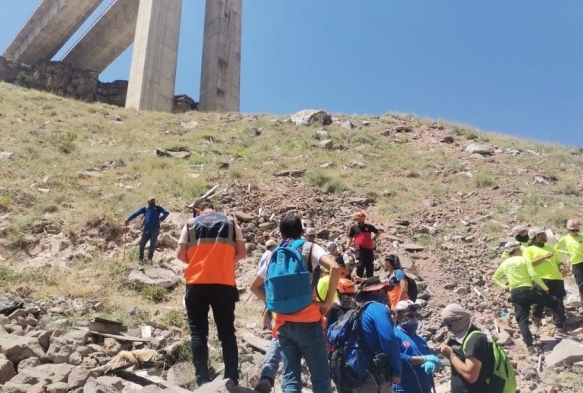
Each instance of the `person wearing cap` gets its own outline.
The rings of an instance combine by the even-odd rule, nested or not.
[[[384,269],[388,274],[385,279],[390,285],[388,293],[391,309],[394,309],[399,302],[403,300],[410,300],[408,293],[408,282],[405,274],[403,270],[398,256],[392,254],[385,257],[384,262]]]
[[[303,236],[306,240],[314,243],[315,241],[316,243],[316,232],[315,228],[311,227],[307,227],[304,232],[304,236]]]
[[[559,300],[558,305],[553,314],[553,322],[559,334],[565,334],[565,308],[563,302],[566,293],[563,274],[560,269],[562,262],[553,248],[544,244],[548,241],[546,231],[542,228],[538,227],[530,230],[529,233],[530,242],[527,247],[523,249],[523,254],[527,259],[531,261],[535,272],[542,280],[549,289],[549,294],[556,297]],[[539,304],[535,304],[533,308],[533,324],[538,327],[541,323],[544,307]],[[549,253],[552,256],[548,257]]]
[[[352,260],[348,254],[341,252],[340,247],[335,241],[331,241],[326,244],[326,248],[329,253],[334,257],[341,269],[342,277],[350,278],[352,271],[353,264]]]
[[[525,225],[520,224],[512,227],[512,235],[516,241],[520,243],[524,250],[527,246],[530,239],[528,229]],[[506,260],[510,255],[505,251],[501,254],[501,259]]]
[[[235,265],[237,261],[245,258],[247,253],[241,229],[233,219],[215,211],[213,204],[207,200],[200,200],[192,205],[194,217],[188,220],[181,233],[177,250],[177,258],[187,265],[184,270],[186,285],[185,303],[191,335],[191,346],[196,377],[198,386],[211,382],[208,365],[208,335],[209,331],[208,312],[211,307],[221,344],[224,367],[224,377],[232,380],[237,386],[239,377],[238,372],[238,348],[235,333],[235,305],[238,300],[238,292],[235,280]]]
[[[393,383],[393,389],[395,393],[430,393],[433,385],[432,380],[432,376],[435,371],[441,364],[437,356],[432,355],[425,339],[417,334],[418,324],[418,314],[419,306],[408,299],[398,302],[393,311],[394,318],[396,326],[394,332],[400,347],[400,356],[402,364],[402,373],[401,384]]]
[[[147,201],[147,206],[140,208],[127,217],[125,221],[126,226],[134,219],[140,215],[144,215],[142,236],[139,245],[139,251],[138,258],[140,262],[143,262],[145,249],[146,244],[149,242],[149,247],[147,259],[152,262],[160,230],[160,223],[164,221],[168,216],[169,212],[161,206],[157,205],[156,202],[155,197],[149,197]]]
[[[356,304],[355,302],[356,288],[353,282],[347,278],[340,278],[336,291],[338,296],[337,300],[326,315],[326,324],[325,328],[326,330],[343,315],[349,310],[355,308]]]
[[[367,216],[364,211],[360,211],[355,214],[354,220],[357,223],[351,227],[349,231],[348,238],[345,248],[349,248],[352,244],[353,240],[357,247],[357,250],[355,255],[356,263],[356,276],[364,278],[368,278],[374,276],[374,250],[377,238],[380,236],[380,231],[372,225],[365,222]]]
[[[510,257],[501,263],[493,276],[493,280],[498,286],[506,291],[510,291],[511,299],[515,309],[515,317],[520,329],[521,334],[524,341],[530,354],[536,354],[536,350],[533,345],[533,339],[532,334],[529,328],[529,317],[530,309],[533,304],[538,304],[552,309],[554,314],[557,312],[559,300],[553,296],[549,296],[549,289],[546,285],[536,273],[534,269],[533,264],[552,257],[552,253],[546,253],[538,257],[531,261],[522,255],[522,251],[520,243],[516,242],[510,242],[505,245],[505,250],[509,253]],[[533,282],[546,293],[542,293],[534,287]],[[502,281],[502,277],[506,277],[508,283],[507,285]]]
[[[454,337],[442,345],[440,349],[442,355],[450,361],[452,374],[450,388],[451,393],[489,393],[488,379],[493,375],[494,360],[493,351],[487,338],[472,322],[472,317],[471,313],[458,304],[449,304],[442,310],[441,317],[442,323]]]
[[[302,392],[302,357],[306,361],[312,384],[312,390],[317,393],[331,393],[332,388],[326,343],[321,321],[334,302],[335,290],[340,278],[340,268],[334,259],[327,251],[317,244],[312,244],[309,259],[309,270],[313,271],[319,266],[330,271],[328,291],[323,302],[316,301],[300,311],[292,314],[283,314],[273,313],[273,337],[278,337],[282,355],[283,366],[281,386],[284,392]],[[288,242],[302,237],[304,229],[301,219],[293,215],[282,218],[279,227],[284,242]],[[266,264],[259,270],[249,289],[262,301],[266,303],[266,294],[264,286],[268,265]]]
[[[360,306],[366,303],[371,302],[364,310],[361,317],[361,324],[362,344],[366,346],[373,356],[384,358],[385,376],[380,376],[380,380],[376,381],[370,374],[363,386],[354,390],[360,393],[386,392],[392,392],[392,383],[400,384],[402,380],[402,365],[400,355],[399,343],[395,335],[389,308],[386,303],[386,292],[389,285],[375,276],[362,282],[356,295],[356,303]]]
[[[567,221],[567,226],[568,234],[562,237],[554,247],[555,251],[559,253],[570,256],[569,262],[570,262],[572,272],[579,290],[581,300],[583,301],[583,235],[580,234],[580,224],[577,218],[572,218]]]

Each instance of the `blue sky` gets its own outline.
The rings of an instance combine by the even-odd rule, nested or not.
[[[241,111],[284,114],[307,108],[319,108],[335,113],[358,114],[409,113],[468,124],[486,131],[502,133],[535,140],[554,142],[569,146],[583,146],[583,1],[515,0],[466,1],[456,0],[244,0]],[[204,0],[184,0],[176,91],[198,99]],[[0,5],[0,47],[3,51],[37,5],[40,0],[1,0]],[[100,80],[128,79],[131,47],[100,76]],[[105,9],[112,0],[105,0],[95,16]],[[58,60],[66,47],[56,56]]]

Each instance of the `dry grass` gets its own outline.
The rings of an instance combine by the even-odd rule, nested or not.
[[[0,287],[11,289],[24,283],[36,287],[36,297],[100,298],[106,305],[106,313],[127,323],[154,318],[160,306],[123,284],[132,260],[97,258],[64,266],[37,266],[20,272],[20,253],[32,249],[43,234],[32,231],[40,220],[57,221],[67,237],[74,238],[93,228],[105,239],[116,239],[126,213],[142,203],[147,195],[155,194],[167,209],[177,211],[214,184],[249,183],[268,188],[272,173],[281,169],[307,169],[304,182],[327,193],[341,193],[351,190],[376,199],[376,205],[371,211],[377,222],[387,223],[398,217],[418,221],[432,212],[424,202],[429,199],[439,201],[438,208],[461,219],[470,219],[491,212],[491,219],[476,222],[479,240],[495,247],[501,234],[518,221],[549,227],[560,234],[565,219],[582,214],[581,198],[583,151],[493,134],[487,134],[467,126],[400,114],[386,114],[377,118],[363,117],[349,118],[357,125],[368,119],[371,125],[348,131],[336,124],[325,127],[333,141],[334,149],[321,149],[313,135],[321,126],[296,126],[274,116],[203,113],[172,114],[142,113],[105,105],[83,103],[0,83],[0,128],[5,136],[0,143],[0,150],[14,152],[15,160],[0,160],[0,247],[14,253],[14,257],[0,265]],[[531,150],[516,156],[502,152],[483,160],[473,160],[462,150],[468,143],[487,143],[502,149]],[[457,223],[443,223],[438,216],[439,230],[438,235],[423,235],[416,240],[432,249],[446,236],[467,235],[467,227]],[[187,160],[155,156],[155,148],[192,153]],[[416,129],[415,134],[403,133],[380,136],[381,131],[407,123]],[[238,305],[238,315],[259,315],[261,310],[255,302]],[[178,290],[166,294],[163,304],[180,308],[182,293]],[[543,174],[557,179],[554,186],[532,184],[534,174]],[[453,136],[458,145],[441,144],[435,141],[446,135]],[[347,166],[353,160],[365,162],[366,168],[354,169]],[[195,121],[199,126],[189,130],[181,124]],[[128,310],[135,307],[143,312],[130,316]],[[325,162],[334,164],[328,168],[319,168]],[[113,121],[113,115],[121,116],[122,122]],[[83,175],[79,172],[97,173],[99,176]]]

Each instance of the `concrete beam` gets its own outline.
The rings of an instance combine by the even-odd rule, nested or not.
[[[32,64],[46,60],[50,60],[63,46],[95,10],[103,0],[42,0],[40,4],[3,54],[5,58],[27,64]]]
[[[201,72],[200,104],[198,108],[202,111],[215,111],[219,112],[234,111],[238,112],[240,107],[241,40],[242,14],[242,0],[206,0],[203,42],[203,52]]]
[[[181,17],[182,0],[140,0],[134,43],[126,104],[126,108],[134,108],[141,111],[160,111],[171,112],[173,104]]]
[[[130,46],[134,39],[139,5],[140,0],[116,0],[96,21],[63,57],[61,61],[69,64],[75,68],[90,70],[101,73]]]

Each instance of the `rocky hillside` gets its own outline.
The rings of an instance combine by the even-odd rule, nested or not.
[[[577,376],[577,362],[583,359],[578,343],[583,320],[578,312],[580,301],[575,293],[568,298],[569,339],[554,338],[550,321],[537,332],[544,354],[529,358],[520,339],[508,298],[492,284],[491,275],[499,262],[500,246],[516,223],[548,227],[553,242],[563,231],[566,219],[581,215],[583,151],[480,132],[465,126],[400,114],[360,117],[305,111],[292,116],[200,113],[192,112],[178,115],[137,112],[99,104],[86,104],[0,83],[0,126],[5,136],[0,143],[0,286],[6,291],[0,298],[0,307],[21,301],[0,323],[0,390],[13,392],[40,391],[83,391],[83,385],[134,392],[146,385],[192,387],[193,376],[188,353],[188,331],[182,306],[181,263],[173,258],[179,232],[189,214],[185,206],[211,189],[219,209],[238,218],[246,239],[248,258],[238,264],[238,281],[242,299],[237,308],[242,384],[253,386],[268,336],[261,328],[261,306],[247,290],[266,239],[277,236],[277,223],[282,215],[293,211],[317,228],[319,241],[344,240],[355,209],[366,209],[372,223],[385,231],[378,244],[380,256],[395,252],[408,262],[408,273],[417,277],[423,291],[425,324],[422,332],[436,349],[447,337],[437,320],[440,308],[454,300],[474,311],[477,320],[488,332],[498,331],[517,366],[522,391],[579,392],[583,387],[583,380]],[[136,219],[126,232],[122,222],[152,194],[171,214],[163,226],[153,265],[138,265],[136,247],[141,229]],[[99,318],[124,323],[113,335],[99,331]],[[220,372],[220,348],[214,335],[211,355],[216,372]],[[439,391],[447,392],[448,368],[438,374]]]

